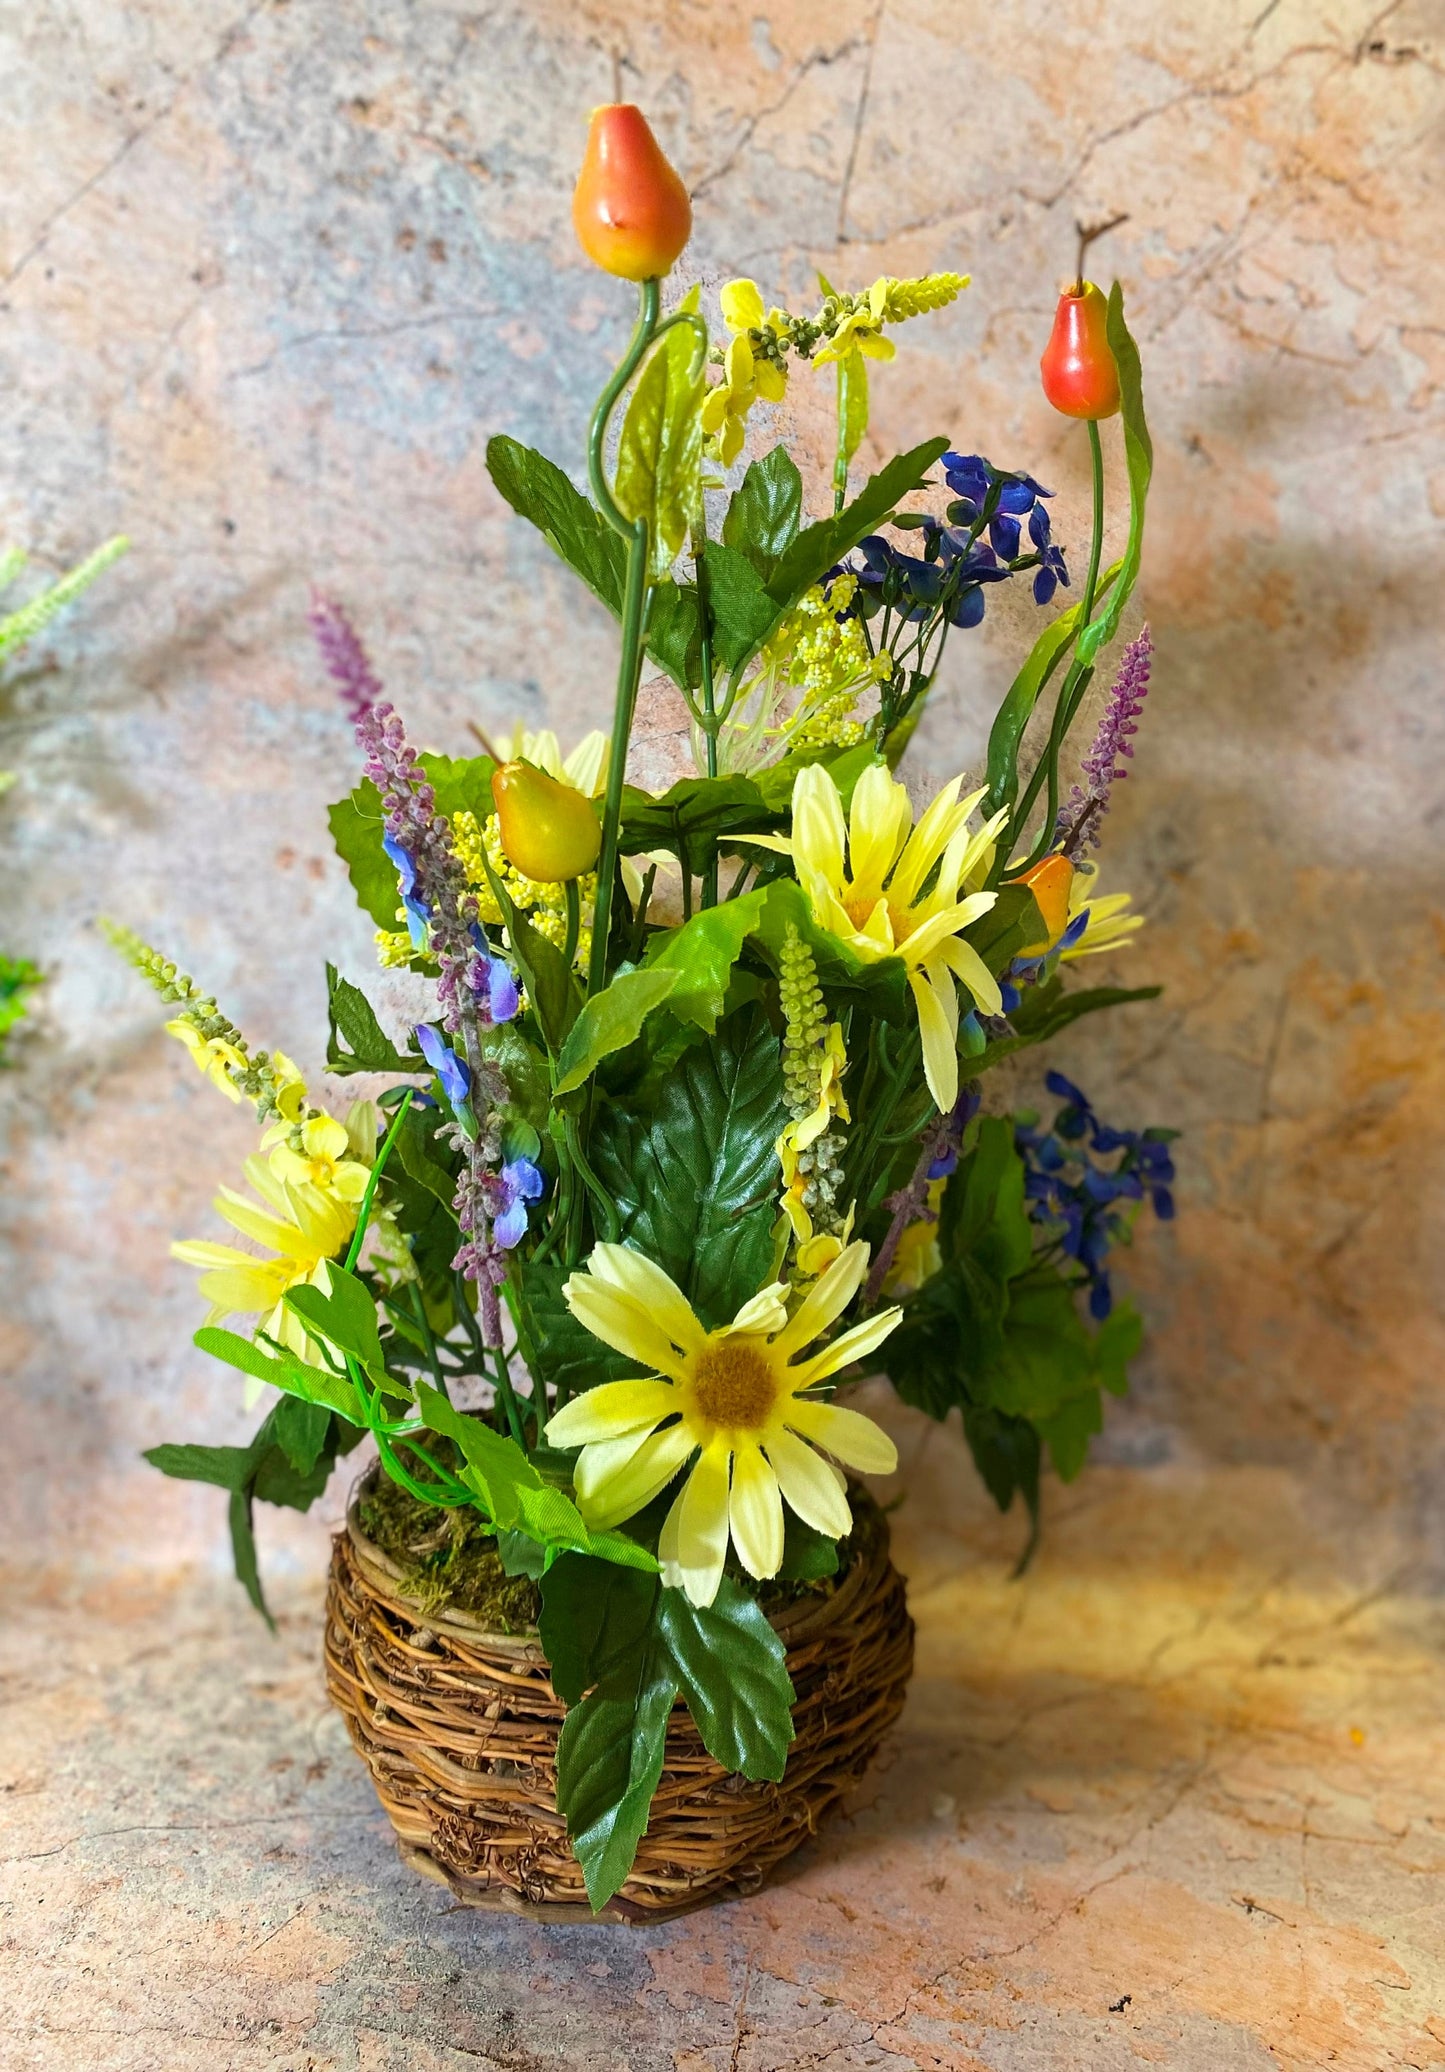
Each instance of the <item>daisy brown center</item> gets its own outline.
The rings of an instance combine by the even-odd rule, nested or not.
[[[761,1428],[767,1421],[778,1394],[772,1366],[756,1347],[741,1339],[724,1340],[707,1347],[698,1358],[692,1374],[694,1396],[699,1414],[710,1423],[725,1428]]]

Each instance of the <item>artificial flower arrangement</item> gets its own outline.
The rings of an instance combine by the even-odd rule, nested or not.
[[[341,607],[318,598],[313,623],[363,756],[361,782],[331,810],[332,834],[387,965],[433,982],[435,1010],[400,1039],[384,1031],[362,990],[329,967],[330,1073],[380,1075],[385,1090],[332,1116],[283,1052],[258,1050],[188,977],[123,929],[114,938],[177,1010],[168,1026],[226,1098],[253,1102],[264,1135],[219,1213],[260,1252],[203,1240],[178,1244],[212,1309],[195,1342],[271,1394],[249,1447],[157,1447],[156,1466],[228,1489],[238,1574],[263,1611],[250,1516],[255,1498],[305,1509],[352,1446],[373,1439],[382,1482],[428,1519],[444,1564],[465,1524],[521,1592],[530,1666],[566,1710],[545,1774],[594,1909],[628,1882],[682,1705],[715,1773],[770,1786],[784,1776],[801,1699],[777,1606],[842,1590],[869,1501],[854,1478],[896,1468],[893,1440],[837,1393],[851,1377],[885,1370],[901,1398],[942,1419],[955,1408],[990,1492],[1037,1510],[1041,1458],[1073,1476],[1138,1340],[1138,1317],[1111,1293],[1107,1254],[1141,1201],[1171,1214],[1169,1132],[1113,1130],[1055,1073],[1055,1121],[983,1111],[990,1068],[1086,1015],[1156,991],[1074,983],[1081,961],[1129,942],[1141,924],[1124,894],[1100,894],[1095,853],[1149,683],[1148,634],[1129,645],[1077,783],[1065,788],[1064,748],[1138,574],[1151,452],[1123,300],[1079,279],[1064,296],[1042,368],[1049,399],[1088,426],[1095,516],[1083,582],[1070,573],[1040,483],[931,437],[856,486],[850,468],[868,423],[867,366],[893,357],[895,328],[952,302],[967,281],[946,273],[823,295],[811,317],[768,306],[750,280],[723,288],[718,343],[691,288],[664,314],[661,289],[690,234],[689,198],[634,107],[595,113],[573,213],[587,255],[639,289],[636,330],[592,417],[585,495],[552,461],[502,436],[487,451],[496,487],[621,622],[613,724],[563,758],[553,735],[516,733],[482,756],[417,754]],[[953,631],[979,625],[990,586],[1022,580],[1051,615],[996,713],[982,783],[945,782],[920,812],[895,774]],[[809,520],[804,480],[783,443],[736,472],[757,403],[778,402],[804,362],[834,371],[838,434],[827,514]],[[626,782],[639,677],[650,661],[687,701],[697,772],[656,797]],[[358,1746],[400,1704],[415,1744],[442,1610],[410,1632],[401,1697],[356,1699]],[[1130,515],[1123,557],[1103,568],[1103,419],[1119,416]],[[1019,748],[1036,713],[1045,735],[1025,778]],[[370,1637],[396,1643],[403,1597]]]

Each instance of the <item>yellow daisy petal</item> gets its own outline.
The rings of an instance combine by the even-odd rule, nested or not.
[[[856,1472],[888,1475],[897,1469],[897,1451],[893,1440],[867,1416],[834,1404],[812,1402],[797,1398],[787,1408],[788,1427],[808,1437]]]
[[[784,1539],[782,1500],[777,1476],[757,1445],[741,1448],[734,1454],[728,1516],[732,1540],[744,1569],[759,1580],[775,1575],[782,1563]]]
[[[633,1516],[663,1490],[696,1447],[696,1441],[683,1425],[675,1425],[647,1437],[627,1464],[598,1487],[592,1495],[578,1504],[588,1525],[596,1530],[607,1530]]]
[[[604,1383],[573,1398],[552,1416],[546,1426],[547,1444],[563,1448],[589,1444],[645,1426],[655,1425],[677,1408],[675,1385],[662,1379],[642,1378]]]
[[[867,1270],[871,1248],[859,1239],[847,1246],[811,1289],[786,1327],[773,1341],[774,1350],[786,1357],[823,1333],[849,1305],[862,1282]]]
[[[720,1442],[704,1450],[671,1511],[658,1546],[666,1585],[682,1588],[693,1604],[703,1608],[713,1603],[722,1575],[729,1535],[729,1509],[728,1448]]]
[[[888,1337],[901,1319],[902,1311],[896,1307],[867,1318],[843,1333],[809,1361],[797,1363],[789,1372],[797,1376],[794,1393],[798,1393],[869,1354]]]
[[[849,1532],[852,1523],[849,1503],[835,1473],[817,1454],[785,1428],[779,1427],[767,1434],[765,1448],[777,1476],[783,1496],[795,1513],[810,1527],[835,1539]]]
[[[955,1029],[950,1028],[948,1017],[938,995],[923,972],[909,971],[909,982],[918,1012],[926,1082],[940,1113],[949,1114],[956,1103],[958,1091],[958,1063],[955,1045]]]

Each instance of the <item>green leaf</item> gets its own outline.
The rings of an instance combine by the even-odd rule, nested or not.
[[[339,1075],[367,1072],[407,1073],[425,1070],[424,1063],[419,1057],[405,1058],[384,1033],[366,996],[355,986],[339,976],[336,967],[328,962],[326,968],[328,995],[328,1042],[326,1056],[327,1069]]]
[[[362,1281],[334,1262],[327,1262],[328,1286],[324,1289],[305,1283],[289,1288],[281,1299],[299,1317],[311,1337],[335,1347],[343,1356],[355,1359],[376,1386],[404,1399],[410,1396],[410,1389],[387,1372],[379,1335],[375,1300]]]
[[[713,631],[715,658],[725,673],[736,671],[757,650],[778,618],[780,609],[769,593],[763,578],[749,558],[725,544],[710,543],[706,550],[707,596]]]
[[[678,980],[666,1000],[669,1013],[711,1034],[722,1012],[731,978],[746,937],[757,927],[767,893],[756,890],[698,913],[672,933],[654,935],[647,950],[648,968],[675,971]]]
[[[805,529],[780,558],[768,582],[768,590],[780,608],[790,606],[866,536],[876,530],[902,498],[921,485],[929,469],[949,447],[947,439],[937,437],[890,461],[839,514]]]
[[[555,1261],[533,1265],[514,1252],[504,1291],[518,1329],[522,1353],[529,1372],[544,1387],[557,1390],[564,1398],[605,1381],[627,1378],[635,1372],[635,1362],[600,1342],[574,1317],[561,1292],[570,1270]]]
[[[382,847],[384,828],[379,795],[369,780],[363,780],[350,795],[328,809],[328,821],[335,849],[345,865],[359,905],[378,927],[395,931],[400,900],[396,870]]]
[[[727,1769],[754,1779],[781,1780],[794,1734],[791,1711],[796,1696],[787,1671],[784,1645],[756,1602],[726,1575],[711,1607],[695,1607],[682,1591],[668,1587],[658,1592],[656,1625],[677,1681],[710,1754]]]
[[[1081,1017],[1110,1008],[1159,997],[1163,989],[1157,985],[1138,988],[1101,987],[1066,990],[1058,976],[1026,990],[1020,1006],[1009,1018],[1013,1033],[1008,1037],[991,1039],[971,1069],[978,1073],[1017,1051],[1044,1042]]]
[[[987,755],[988,792],[981,808],[985,817],[1005,806],[1012,807],[1018,795],[1017,761],[1022,740],[1044,684],[1073,641],[1078,630],[1082,608],[1082,599],[1060,613],[1040,634],[998,710],[990,732]],[[1101,599],[1117,579],[1123,563],[1115,563],[1100,579],[1096,596]]]
[[[963,1430],[980,1476],[1001,1512],[1008,1510],[1015,1496],[1021,1494],[1032,1517],[1038,1519],[1041,1454],[1039,1437],[1033,1426],[1022,1419],[1007,1416],[991,1409],[966,1406],[963,1411]]]
[[[981,1117],[973,1150],[959,1163],[946,1188],[939,1223],[939,1241],[948,1259],[970,1256],[995,1280],[1004,1283],[1028,1271],[1033,1261],[1034,1229],[1025,1205],[1023,1161],[1014,1146],[1013,1122],[1010,1116]]]
[[[627,786],[622,794],[621,849],[628,855],[663,847],[684,858],[695,876],[704,870],[713,844],[719,839],[745,832],[767,832],[777,824],[778,812],[768,806],[757,784],[743,775],[682,779],[657,798]]]
[[[769,1276],[780,1173],[774,1145],[788,1115],[782,1100],[779,1042],[756,1007],[720,1025],[710,1041],[692,1046],[662,1084],[651,1116],[632,1116],[619,1109],[603,1110],[594,1126],[593,1151],[598,1175],[616,1200],[624,1237],[661,1266],[687,1294],[708,1328],[725,1324]]]
[[[435,1126],[427,1112],[412,1106],[403,1121],[396,1140],[396,1156],[403,1171],[451,1212],[453,1208],[457,1183],[452,1173],[431,1155],[438,1142]]]
[[[785,1512],[784,1553],[778,1573],[780,1581],[815,1581],[834,1575],[839,1567],[838,1543],[829,1536],[806,1524],[789,1507]]]
[[[167,1477],[202,1482],[229,1490],[240,1488],[249,1475],[253,1464],[251,1447],[213,1446],[194,1444],[162,1444],[145,1451],[142,1457]]]
[[[273,1353],[235,1333],[218,1327],[204,1326],[194,1334],[193,1341],[199,1349],[241,1371],[306,1402],[323,1405],[354,1424],[362,1425],[366,1422],[354,1386],[348,1378],[308,1364],[285,1348]]]
[[[274,1439],[297,1476],[310,1477],[325,1451],[332,1420],[331,1409],[323,1402],[309,1402],[296,1396],[289,1395],[274,1407],[271,1422]]]
[[[1111,289],[1106,320],[1106,335],[1118,368],[1126,468],[1130,491],[1130,522],[1119,577],[1110,594],[1106,608],[1081,634],[1077,651],[1080,664],[1091,665],[1102,648],[1115,637],[1124,605],[1134,589],[1141,561],[1147,495],[1152,473],[1153,451],[1143,406],[1141,366],[1138,349],[1124,319],[1122,289],[1116,280]]]
[[[780,444],[749,466],[740,486],[730,500],[722,525],[722,542],[746,557],[765,583],[771,578],[777,563],[798,535],[802,511],[802,483],[800,474],[785,446]]]
[[[623,539],[608,525],[594,505],[576,489],[563,472],[541,454],[505,436],[492,437],[487,446],[487,466],[497,488],[511,506],[540,530],[548,543],[618,619],[622,614],[627,548]],[[697,618],[695,597],[664,580],[652,587],[647,651],[684,689],[698,679],[688,673],[688,656],[696,653]]]
[[[657,1577],[621,1568],[578,1554],[562,1554],[542,1579],[542,1609],[538,1629],[547,1657],[554,1689],[568,1707],[580,1703],[587,1692],[625,1668],[631,1657],[649,1644],[660,1587]]]
[[[232,1545],[234,1571],[254,1608],[263,1618],[273,1635],[277,1629],[265,1600],[260,1581],[258,1560],[254,1534],[253,1506],[250,1491],[245,1488],[232,1489],[228,1509],[228,1523]]]
[[[869,398],[866,362],[859,351],[845,355],[837,364],[838,428],[838,463],[844,470],[858,450],[867,431],[869,419]]]
[[[1102,1430],[1102,1400],[1097,1387],[1086,1390],[1066,1401],[1052,1416],[1038,1421],[1038,1432],[1049,1453],[1056,1472],[1064,1482],[1071,1481],[1079,1474],[1086,1460],[1089,1440]]]
[[[550,1049],[556,1051],[564,1044],[578,1016],[581,998],[575,977],[561,949],[540,933],[524,911],[509,903],[507,909],[508,930],[512,951],[522,975],[533,1014]]]
[[[659,1649],[642,1650],[631,1675],[595,1691],[568,1712],[559,1737],[556,1780],[557,1806],[567,1820],[569,1839],[580,1864],[593,1910],[600,1911],[622,1886],[633,1865],[663,1764],[667,1726],[678,1691]]]
[[[702,529],[701,461],[702,447],[701,407],[705,391],[706,357],[690,325],[678,324],[669,329],[649,356],[636,383],[620,432],[613,493],[619,507],[627,518],[646,517],[650,528],[651,576],[655,580],[665,577],[693,529]],[[683,300],[680,310],[695,310],[697,291],[693,288]]]
[[[621,971],[604,990],[586,1002],[571,1029],[557,1059],[554,1093],[561,1097],[584,1084],[603,1057],[621,1049],[636,1039],[647,1016],[676,989],[683,973],[673,968]]]

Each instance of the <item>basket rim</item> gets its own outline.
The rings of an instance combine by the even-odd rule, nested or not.
[[[359,1505],[362,1492],[381,1470],[375,1461],[356,1479],[349,1497],[344,1531],[369,1585],[399,1613],[432,1630],[445,1631],[525,1665],[546,1665],[546,1656],[536,1631],[508,1634],[493,1630],[465,1611],[450,1607],[428,1608],[405,1589],[405,1573],[397,1562],[370,1539],[360,1524]],[[890,1559],[890,1539],[886,1515],[879,1511],[880,1530],[874,1536],[871,1548],[859,1552],[828,1595],[804,1599],[768,1615],[770,1624],[788,1648],[811,1641],[847,1615],[857,1598],[873,1588]]]

